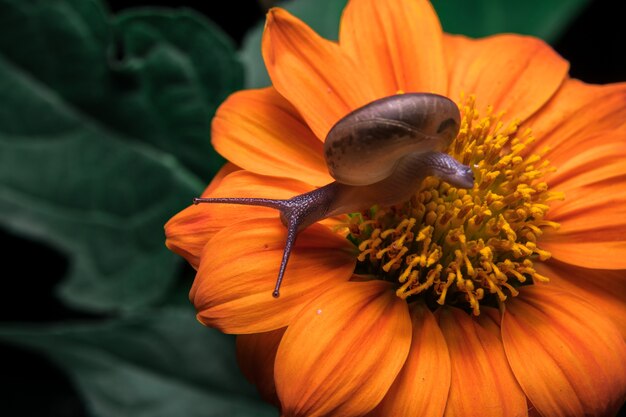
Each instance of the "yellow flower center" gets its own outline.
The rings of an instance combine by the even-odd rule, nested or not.
[[[422,297],[432,305],[451,304],[467,308],[479,316],[481,303],[495,306],[518,294],[517,287],[549,279],[535,272],[534,262],[546,260],[552,255],[538,246],[538,239],[546,228],[558,228],[559,224],[544,219],[551,200],[564,198],[562,193],[549,191],[543,176],[552,169],[541,153],[524,156],[524,150],[534,139],[530,130],[518,132],[518,121],[504,126],[501,121],[502,113],[497,114],[489,107],[482,118],[475,107],[475,97],[468,97],[461,108],[462,118],[460,132],[448,151],[457,160],[474,168],[475,182],[473,190],[458,189],[434,177],[425,179],[420,190],[407,204],[386,208],[374,207],[367,211],[350,215],[348,238],[359,248],[357,272],[397,283],[396,296],[406,299]]]

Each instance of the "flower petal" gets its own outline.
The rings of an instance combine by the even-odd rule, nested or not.
[[[443,415],[450,386],[450,359],[446,342],[433,315],[424,304],[416,304],[411,307],[411,317],[413,325],[413,332],[411,346],[407,360],[402,370],[381,402],[367,417],[407,416],[439,417]]]
[[[514,373],[525,393],[542,415],[551,417],[602,416],[613,416],[624,400],[626,393],[626,345],[620,333],[605,315],[580,298],[550,286],[531,286],[520,289],[520,295],[507,303],[502,325],[502,335],[507,356]]]
[[[278,219],[254,219],[234,224],[219,231],[203,248],[199,270],[191,290],[190,297],[198,312],[198,320],[208,326],[217,328],[226,333],[255,333],[269,331],[288,325],[306,302],[330,287],[350,278],[356,261],[351,244],[345,239],[329,231],[326,227],[319,225],[311,226],[300,233],[286,270],[285,279],[281,288],[281,296],[277,299],[272,297],[272,291],[276,280],[286,238],[286,229]]]
[[[482,313],[480,321],[475,321],[465,312],[456,308],[445,308],[438,311],[439,323],[449,350],[451,365],[451,382],[445,416],[482,417],[527,416],[526,399],[507,362],[497,324],[486,314]]]
[[[461,36],[446,35],[444,42],[449,69],[449,89],[448,96],[457,101],[462,93],[475,94],[477,107],[480,111],[490,104],[497,111],[506,111],[505,118],[513,118],[523,121],[544,105],[557,90],[567,76],[569,64],[542,40],[533,37],[505,34],[474,40]]]
[[[443,35],[439,20],[431,4],[424,0],[394,0],[382,2],[378,0],[352,0],[347,5],[342,16],[340,35],[340,47],[351,55],[359,64],[368,69],[369,82],[375,90],[375,94],[381,97],[395,94],[399,91],[408,92],[432,92],[442,94],[447,93],[447,78],[443,47]]]
[[[566,150],[563,161],[556,174],[550,177],[548,182],[553,189],[565,192],[565,200],[553,202],[546,218],[561,224],[560,230],[547,232],[541,239],[541,247],[551,252],[553,257],[565,262],[589,268],[612,269],[626,269],[626,163],[626,129],[618,132],[606,132],[590,140],[594,145],[589,145],[586,150],[579,147],[572,148],[572,154]]]
[[[305,306],[288,328],[279,347],[276,359],[275,376],[278,394],[283,408],[283,416],[358,416],[370,411],[380,402],[405,362],[411,342],[411,323],[406,302],[396,297],[390,285],[381,281],[353,282],[337,284]]]
[[[276,392],[274,380],[274,367],[277,350],[286,328],[282,328],[273,331],[261,333],[238,335],[236,341],[237,360],[242,371],[246,378],[256,386],[262,398],[268,402],[280,407],[280,404]]]
[[[202,248],[208,239],[201,236],[195,236],[194,227],[187,227],[187,222],[186,215],[191,214],[187,212],[184,215],[180,212],[174,216],[164,225],[164,229],[166,237],[165,246],[175,253],[184,258],[196,269],[199,263],[199,255]],[[234,172],[239,170],[240,168],[233,164],[227,162],[217,173],[213,178],[205,190],[203,194],[208,195],[216,189],[225,177]],[[193,219],[190,223],[194,223]]]
[[[370,86],[370,82],[365,73],[348,55],[341,51],[337,43],[323,39],[304,23],[283,9],[273,8],[268,12],[262,46],[264,60],[273,85],[279,93],[295,106],[319,139],[323,139],[334,124],[353,109],[360,107],[377,98]]]
[[[225,177],[236,171],[242,170],[241,168],[234,164],[230,162],[226,162],[220,169],[213,178],[206,189],[205,189],[203,194],[208,194],[214,191],[219,185]]]
[[[586,135],[570,141],[556,152],[552,152],[549,159],[552,165],[556,167],[556,171],[550,174],[547,181],[551,188],[557,187],[568,194],[572,191],[604,181],[613,177],[618,177],[624,173],[623,163],[626,152],[626,128],[586,134]]]
[[[618,328],[626,340],[626,270],[587,269],[552,260],[546,263],[535,263],[536,270],[541,274],[550,278],[549,285],[560,288],[585,300],[596,306],[608,316]]]
[[[197,268],[199,264],[201,250],[214,234],[226,226],[231,225],[244,220],[256,218],[279,218],[279,212],[273,209],[264,207],[220,204],[203,204],[189,206],[170,219],[165,226],[166,245],[169,249],[183,257],[193,266]],[[297,181],[283,178],[265,177],[245,171],[236,171],[224,177],[221,171],[201,196],[206,197],[250,197],[280,199],[288,198],[311,190],[311,186]]]
[[[259,174],[291,178],[315,185],[324,185],[333,181],[328,172],[323,155],[323,144],[312,132],[298,113],[273,87],[257,90],[246,90],[233,94],[220,106],[212,123],[212,142],[216,150],[227,159],[245,169]]]
[[[575,79],[567,79],[561,88],[543,108],[523,125],[520,131],[528,127],[532,128],[533,133],[537,140],[530,151],[548,146],[552,149],[548,154],[548,158],[552,159],[554,154],[558,155],[575,143],[584,142],[588,136],[599,132],[610,131],[626,125],[626,83],[602,85],[595,85],[587,84]]]

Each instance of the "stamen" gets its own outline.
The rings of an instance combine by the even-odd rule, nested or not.
[[[530,129],[519,132],[519,122],[514,121],[504,126],[501,113],[495,113],[490,106],[482,119],[475,107],[475,97],[469,96],[461,109],[463,116],[459,135],[450,147],[449,153],[464,164],[474,167],[476,180],[473,190],[458,189],[433,177],[424,180],[421,190],[406,204],[386,209],[377,208],[351,217],[348,237],[359,249],[359,267],[363,272],[397,283],[396,294],[403,299],[422,297],[434,303],[464,306],[475,315],[480,315],[480,303],[495,306],[519,294],[518,287],[550,280],[536,272],[534,263],[548,260],[551,254],[538,246],[539,239],[547,229],[558,229],[559,224],[544,219],[551,201],[564,199],[562,193],[549,191],[543,177],[554,170],[543,156],[546,151],[526,156],[523,151],[535,140]]]

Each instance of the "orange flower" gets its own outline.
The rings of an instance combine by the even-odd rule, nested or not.
[[[217,176],[202,196],[288,198],[333,181],[324,164],[322,144],[330,127],[350,111],[376,99],[402,92],[435,92],[457,101],[463,117],[461,131],[448,152],[461,162],[475,166],[476,184],[472,190],[458,190],[435,178],[426,178],[419,193],[408,203],[325,220],[300,232],[278,300],[271,297],[286,234],[275,210],[261,207],[209,204],[187,207],[166,225],[167,247],[186,258],[198,271],[190,296],[202,323],[239,336],[238,353],[242,369],[266,398],[279,406],[283,416],[609,416],[615,414],[626,397],[626,99],[626,83],[595,87],[567,77],[568,64],[543,42],[527,36],[501,35],[478,40],[444,34],[429,2],[418,0],[351,0],[343,14],[338,44],[321,38],[299,20],[280,8],[269,11],[263,42],[263,54],[274,87],[235,93],[221,106],[213,122],[213,145],[230,163]]]

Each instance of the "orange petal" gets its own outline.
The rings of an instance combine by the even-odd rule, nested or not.
[[[219,185],[225,177],[236,171],[242,170],[241,168],[230,162],[224,164],[213,178],[207,188],[204,190],[203,195],[207,195],[214,191]]]
[[[166,240],[166,245],[169,249],[183,257],[193,266],[197,269],[202,248],[217,232],[228,225],[232,225],[244,220],[255,218],[278,218],[279,214],[277,210],[263,207],[236,205],[202,203],[197,205],[192,205],[183,210],[170,219],[165,226]],[[236,171],[224,177],[220,173],[202,195],[204,197],[250,197],[280,199],[289,198],[305,192],[310,191],[311,187],[307,184],[283,178],[265,177],[245,171]]]
[[[580,298],[549,286],[522,287],[520,295],[507,303],[502,325],[502,335],[507,356],[514,373],[525,393],[542,415],[552,417],[613,416],[624,400],[626,393],[626,346],[620,333],[605,315]]]
[[[262,398],[268,402],[280,407],[280,404],[276,392],[274,380],[274,366],[277,350],[286,328],[282,328],[270,332],[242,335],[237,336],[236,343],[237,359],[242,372],[250,382],[256,386]]]
[[[570,148],[570,144],[584,141],[590,135],[605,131],[610,131],[626,125],[626,83],[599,85],[586,84],[578,80],[572,79],[567,79],[561,88],[539,112],[524,124],[521,131],[526,127],[531,127],[537,140],[533,149],[541,149],[545,146],[549,146],[552,150],[548,155],[548,159]]]
[[[570,191],[598,183],[614,177],[618,177],[624,173],[623,163],[626,152],[626,128],[593,133],[590,133],[583,137],[577,137],[566,144],[556,151],[551,153],[549,159],[552,165],[556,168],[555,172],[550,174],[547,181],[551,188],[557,187],[561,191],[567,192],[568,200]]]
[[[317,185],[324,185],[334,180],[328,173],[323,154],[323,144],[311,131],[295,109],[279,94],[272,88],[257,90],[249,90],[238,92],[232,95],[220,106],[212,123],[212,142],[216,150],[227,159],[245,169],[263,175],[286,177]]]
[[[370,411],[380,402],[405,362],[411,342],[411,321],[406,302],[396,297],[390,285],[382,281],[352,282],[338,284],[309,303],[302,309],[288,328],[279,347],[276,359],[275,376],[278,393],[283,409],[283,416],[300,416],[315,417],[328,415],[339,416],[358,416]]]
[[[618,270],[588,269],[551,260],[546,263],[536,263],[535,267],[539,273],[550,278],[549,285],[560,288],[580,297],[596,306],[608,316],[618,328],[626,340],[626,270]]]
[[[169,220],[164,226],[166,238],[165,244],[167,248],[187,260],[196,270],[199,263],[199,255],[202,248],[208,239],[194,234],[193,220],[190,222],[192,226],[188,228],[186,216],[189,215],[189,208],[180,212]],[[227,162],[217,173],[203,193],[208,195],[217,188],[224,178],[230,174],[240,169],[236,165]]]
[[[554,258],[569,263],[589,268],[612,269],[626,269],[626,163],[626,130],[618,132],[606,133],[611,139],[595,138],[596,145],[589,144],[586,149],[576,148],[576,153],[568,155],[568,160],[563,162],[556,174],[549,178],[549,182],[553,189],[565,192],[565,200],[553,203],[547,217],[561,225],[560,230],[547,233],[541,238],[541,247],[551,252]]]
[[[430,92],[447,94],[447,78],[443,47],[443,34],[437,15],[429,2],[422,0],[394,0],[382,2],[378,0],[354,0],[349,2],[344,11],[341,22],[340,41],[341,48],[351,55],[363,68],[367,68],[369,81],[375,90],[375,94],[381,97],[395,94],[399,91],[410,92]]]
[[[323,39],[304,23],[283,9],[273,8],[268,13],[262,45],[264,60],[274,87],[283,96],[296,107],[318,138],[324,139],[327,133],[336,122],[350,111],[377,98],[370,86],[370,80],[366,77],[365,70],[359,66],[333,42]]]
[[[413,332],[411,346],[407,360],[402,370],[381,402],[367,417],[407,416],[441,417],[444,411],[450,385],[450,359],[446,342],[433,315],[424,304],[416,304],[411,307],[411,316],[413,327]]]
[[[507,362],[497,324],[487,314],[482,313],[480,321],[476,321],[462,310],[455,308],[439,309],[439,323],[448,347],[451,363],[451,382],[445,416],[458,416],[469,417],[474,416],[487,417],[518,416],[522,417],[527,415],[526,399]]]
[[[605,236],[603,230],[598,230],[597,233],[586,236],[577,235],[574,240],[563,235],[558,235],[558,238],[553,238],[549,241],[543,242],[542,240],[541,248],[549,251],[554,258],[567,263],[571,263],[582,267],[606,269],[626,269],[626,259],[624,259],[626,252],[626,243],[623,239],[623,231],[621,236],[613,234],[610,236]],[[621,239],[618,241],[606,241],[606,239]],[[623,225],[620,225],[620,229],[623,230]]]
[[[331,232],[324,226],[314,225],[301,232],[287,267],[280,297],[276,299],[271,296],[276,280],[286,238],[286,229],[278,219],[254,219],[240,222],[219,231],[203,248],[199,270],[191,290],[190,297],[198,312],[198,320],[208,326],[215,327],[226,333],[255,333],[273,330],[289,324],[305,302],[331,287],[350,278],[356,262],[353,246],[345,239]]]
[[[539,39],[527,36],[506,34],[493,36],[477,40],[473,40],[462,36],[446,36],[444,45],[449,67],[449,96],[454,100],[458,100],[462,92],[476,95],[477,108],[482,111],[489,104],[497,111],[506,111],[505,119],[513,119],[524,120],[537,111],[557,90],[567,76],[569,64],[544,42]]]

